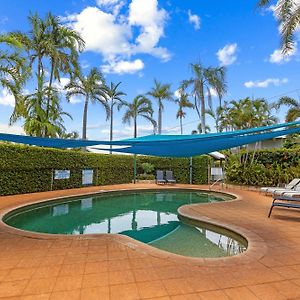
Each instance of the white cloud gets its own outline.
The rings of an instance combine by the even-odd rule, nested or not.
[[[20,134],[24,135],[25,134],[23,128],[20,126],[14,125],[10,126],[6,124],[1,124],[0,122],[0,132],[3,133],[16,134]]]
[[[14,107],[15,105],[15,99],[13,95],[9,93],[6,89],[2,89],[0,93],[0,105],[9,106]]]
[[[212,97],[218,97],[218,95],[217,91],[213,88],[208,89],[210,90],[210,93]]]
[[[55,81],[53,84],[53,86],[57,89],[64,95],[66,94],[66,90],[64,90],[64,88],[70,81],[70,79],[65,77],[61,77],[63,78],[60,78],[60,83],[59,81]],[[69,103],[71,104],[75,104],[83,102],[82,96],[72,96],[70,99]]]
[[[132,0],[129,7],[129,15],[128,20],[130,25],[139,27],[141,32],[136,39],[136,45],[133,50],[133,53],[146,53],[151,54],[160,58],[164,61],[168,61],[170,58],[170,54],[166,48],[158,47],[157,46],[160,40],[160,38],[164,36],[164,29],[165,23],[168,17],[167,12],[163,9],[158,9],[158,0]]]
[[[125,4],[125,2],[121,0],[96,0],[96,3],[97,5],[105,10],[113,13],[113,15],[117,15],[121,12],[120,11]]]
[[[119,3],[121,1],[119,0],[96,0],[97,5],[102,6],[111,6]]]
[[[236,54],[238,49],[237,44],[238,43],[232,43],[234,44],[229,44],[224,47],[223,48],[218,50],[217,55],[218,58],[221,64],[221,65],[225,66],[233,64],[237,59],[237,55]]]
[[[247,88],[266,88],[271,85],[278,86],[288,83],[288,79],[286,78],[281,79],[277,78],[269,78],[264,80],[258,81],[249,81],[244,83],[244,86]]]
[[[81,34],[86,43],[86,50],[101,53],[105,58],[114,57],[119,54],[125,54],[130,52],[130,47],[128,40],[131,36],[131,30],[129,26],[125,24],[118,24],[116,18],[113,14],[105,12],[96,7],[87,7],[80,13],[76,15],[69,15],[67,18],[73,28]]]
[[[180,89],[177,89],[174,93],[174,97],[178,99],[178,97],[179,99],[181,94],[180,93]]]
[[[291,51],[286,54],[283,53],[281,49],[277,49],[270,55],[269,59],[268,59],[270,63],[281,64],[289,62],[293,57],[294,56],[296,55],[297,51],[297,42],[296,44],[295,42],[294,47]]]
[[[113,61],[101,67],[104,73],[109,73],[124,74],[126,73],[133,74],[137,72],[142,70],[144,68],[144,64],[142,60],[138,59],[137,59],[133,61],[128,61],[122,60],[117,62]]]
[[[62,19],[81,34],[86,43],[86,51],[91,51],[102,54],[106,70],[108,65],[124,66],[123,62],[130,62],[129,72],[132,72],[133,63],[131,57],[138,54],[148,54],[159,58],[163,61],[168,61],[171,56],[168,49],[159,46],[159,42],[164,35],[164,29],[168,14],[164,9],[158,7],[158,0],[132,0],[128,8],[128,14],[121,14],[119,9],[115,10],[116,5],[122,5],[126,2],[119,0],[97,0],[98,7],[87,7],[78,14],[69,15]],[[134,68],[141,68],[141,60],[134,59]],[[112,7],[111,11],[106,8]],[[115,68],[110,68],[113,72]]]
[[[198,15],[194,14],[192,14],[191,10],[188,10],[189,23],[193,25],[195,30],[199,30],[200,29],[201,21],[200,17]]]

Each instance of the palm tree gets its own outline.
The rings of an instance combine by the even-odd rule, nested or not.
[[[29,20],[30,29],[28,33],[24,33],[19,31],[9,33],[7,37],[15,40],[22,45],[26,52],[29,67],[36,78],[36,88],[35,96],[30,98],[35,100],[36,114],[36,122],[43,125],[44,121],[40,119],[41,115],[38,111],[44,109],[46,112],[44,117],[50,118],[51,101],[53,82],[55,79],[60,80],[60,73],[64,74],[68,73],[73,76],[78,66],[77,60],[78,56],[78,51],[82,51],[84,47],[84,42],[76,32],[61,24],[58,18],[53,16],[49,13],[44,20],[38,14],[30,15]],[[16,105],[13,120],[15,121],[20,118],[28,116],[26,112],[28,109]],[[49,59],[50,61],[50,81],[46,84],[46,67]],[[44,136],[49,136],[47,126],[39,132]],[[45,99],[44,91],[48,84],[47,96]],[[36,66],[36,70],[31,70]],[[28,102],[23,100],[23,104]]]
[[[76,79],[71,80],[70,84],[67,84],[65,88],[67,91],[66,96],[69,102],[72,96],[82,96],[85,98],[83,116],[82,135],[82,139],[85,140],[87,139],[87,120],[88,106],[89,102],[94,103],[100,103],[104,108],[106,112],[107,120],[110,114],[109,106],[107,102],[104,87],[104,80],[101,72],[96,68],[92,68],[87,76],[83,76],[82,74],[79,74]]]
[[[217,132],[223,131],[222,130],[221,126],[220,128],[220,122],[222,117],[223,111],[224,113],[224,108],[219,106],[214,111],[211,107],[210,109],[206,110],[206,114],[213,118],[213,119],[215,122],[215,127]]]
[[[176,116],[178,120],[179,117],[180,123],[181,134],[183,134],[183,128],[182,119],[185,118],[186,114],[186,113],[184,110],[184,108],[194,108],[194,105],[190,102],[188,98],[190,96],[183,90],[185,89],[180,88],[179,91],[179,98],[175,100],[178,106],[178,110]]]
[[[48,26],[46,22],[40,18],[38,14],[30,15],[29,18],[30,30],[28,34],[19,31],[13,32],[8,34],[8,37],[16,39],[20,44],[22,44],[27,53],[29,64],[31,70],[35,62],[37,63],[36,80],[37,85],[36,92],[36,107],[42,107],[42,99],[43,95],[44,79],[45,71],[43,61],[46,55],[46,50],[48,42],[49,44]],[[22,117],[22,112],[15,111],[16,118]],[[42,120],[37,120],[38,123]]]
[[[206,113],[206,109],[205,94],[207,94],[207,101],[210,108],[212,107],[212,102],[211,89],[214,89],[217,93],[219,97],[219,107],[223,106],[222,105],[221,100],[223,96],[226,92],[227,88],[225,80],[225,75],[226,71],[225,67],[219,67],[215,68],[211,67],[206,68],[199,63],[195,64],[191,64],[192,78],[188,80],[184,80],[182,84],[184,88],[191,86],[192,88],[192,93],[194,97],[194,105],[201,122],[202,132],[205,132],[206,124],[206,119],[205,117]]]
[[[54,79],[60,81],[61,73],[66,74],[68,73],[71,77],[78,72],[79,68],[78,63],[78,51],[81,52],[84,50],[85,44],[79,33],[61,24],[59,18],[54,16],[50,12],[46,19],[46,23],[49,28],[48,37],[48,43],[46,43],[46,54],[50,59],[50,76],[48,86],[50,91],[52,87]],[[47,108],[46,116],[49,112],[50,96],[50,92],[48,95]]]
[[[158,134],[162,134],[162,115],[164,108],[164,100],[174,101],[173,96],[171,90],[170,91],[171,85],[169,84],[164,84],[160,82],[155,79],[154,82],[154,86],[148,94],[149,95],[156,99],[158,103],[158,123],[157,121],[158,127]]]
[[[292,98],[285,96],[286,97],[281,97],[278,102],[277,105],[278,108],[282,106],[288,106],[289,108],[286,115],[285,120],[286,118],[286,122],[291,122],[296,121],[299,117],[300,119],[300,102]]]
[[[141,117],[152,123],[153,126],[156,126],[156,122],[153,118],[153,110],[151,101],[143,95],[139,95],[134,98],[132,103],[127,103],[124,105],[128,108],[127,109],[123,117],[123,123],[128,123],[130,126],[131,120],[133,120],[134,126],[134,138],[138,137],[137,136],[137,117]]]
[[[0,43],[4,43],[9,49],[13,49],[12,53],[7,50],[5,51],[0,51],[0,85],[10,93],[14,96],[16,106],[21,96],[21,88],[25,81],[27,76],[25,58],[20,55],[20,51],[22,50],[22,44],[15,39],[1,34],[0,39]]]
[[[63,111],[60,105],[59,93],[56,89],[52,88],[50,92],[51,96],[51,101],[49,105],[49,111],[47,116],[46,113],[46,106],[45,108],[46,100],[44,96],[43,101],[43,105],[45,106],[39,107],[36,106],[37,98],[37,93],[30,94],[23,97],[19,105],[23,108],[22,114],[25,120],[23,125],[25,133],[34,136],[46,136],[44,132],[47,132],[47,136],[55,138],[63,135],[66,133],[66,129],[64,125],[64,121],[63,117],[66,116],[72,119],[71,115]],[[44,95],[49,94],[48,88],[46,86],[43,91]]]
[[[110,127],[110,141],[114,140],[113,139],[113,122],[114,106],[117,105],[118,111],[125,103],[125,101],[121,98],[127,94],[123,92],[119,90],[118,90],[121,83],[121,82],[114,84],[112,81],[109,86],[104,86],[104,91],[106,95],[105,97],[109,103],[109,107]]]
[[[295,33],[299,27],[300,23],[300,6],[298,2],[294,0],[278,0],[276,7],[276,14],[280,24],[279,28],[280,28],[281,37],[282,43],[282,48],[284,53],[288,53],[289,51],[293,50],[295,45],[294,41],[294,37]],[[260,7],[265,7],[271,5],[271,0],[259,0],[258,5]]]
[[[260,99],[251,100],[250,98],[246,98],[238,101],[233,100],[228,104],[225,105],[221,114],[220,125],[221,129],[233,130],[237,130],[250,128],[254,127],[265,126],[273,124],[277,122],[277,118],[272,115],[272,110],[274,106],[270,104],[264,99],[258,98]]]

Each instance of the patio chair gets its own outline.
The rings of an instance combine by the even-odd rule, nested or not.
[[[268,216],[268,218],[270,217],[274,207],[291,208],[300,209],[300,198],[296,197],[280,196],[275,196],[274,195],[273,200]],[[279,201],[281,202],[278,202]]]
[[[294,197],[300,196],[300,183],[298,184],[294,187],[294,189],[282,192],[283,193],[279,194],[279,192],[274,193],[274,195],[279,195],[290,197],[296,196]]]
[[[176,183],[176,181],[173,177],[173,172],[171,171],[166,171],[166,179],[167,183],[174,184]]]
[[[295,188],[289,189],[279,189],[274,191],[273,194],[275,196],[285,195],[287,193],[300,193],[300,182],[293,187]]]
[[[299,183],[300,183],[300,178],[296,178],[294,179],[283,188],[281,187],[263,187],[261,188],[261,192],[270,193],[274,193],[276,191],[283,190],[284,192],[284,190],[288,191],[289,190],[293,190],[294,187]]]
[[[157,170],[156,173],[156,184],[165,184],[166,182],[165,178],[164,180],[164,175],[163,171],[159,170]]]

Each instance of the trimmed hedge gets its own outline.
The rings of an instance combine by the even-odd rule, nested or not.
[[[226,178],[227,182],[236,184],[260,186],[273,186],[282,185],[297,177],[300,177],[300,153],[299,149],[275,149],[273,150],[261,150],[254,152],[253,151],[248,153],[244,151],[239,154],[227,156],[226,165]]]
[[[132,182],[133,176],[133,157],[124,155],[113,155],[86,153],[74,150],[62,150],[10,144],[8,143],[0,143],[0,195],[6,195],[35,192],[82,187],[82,169],[94,169],[94,185],[120,184]],[[174,176],[178,183],[189,183],[189,159],[183,158],[166,158],[137,156],[137,166],[138,174],[143,172],[141,167],[142,163],[149,162],[155,166],[154,175],[156,169],[165,170],[173,170]],[[207,170],[210,159],[207,155],[193,158],[193,183],[198,184],[208,183]],[[52,180],[52,175],[55,170],[63,170],[65,169],[70,170],[71,174],[70,179],[60,180]]]

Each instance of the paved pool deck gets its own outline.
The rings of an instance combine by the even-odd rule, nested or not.
[[[0,223],[0,299],[102,299],[115,299],[119,300],[134,299],[177,299],[210,299],[214,300],[231,299],[271,299],[300,299],[300,211],[288,209],[275,208],[269,220],[267,216],[272,199],[257,192],[230,187],[221,191],[236,194],[237,200],[225,202],[180,207],[180,214],[195,220],[216,224],[227,228],[244,236],[249,242],[249,249],[242,254],[232,257],[213,259],[187,258],[159,250],[124,236],[116,235],[93,235],[68,237],[33,234],[27,234]],[[106,186],[0,197],[0,216],[17,206],[53,198],[98,192],[104,190],[112,190],[154,188],[159,187],[150,184],[122,185]],[[176,185],[167,187],[161,186],[158,188],[185,188],[207,189],[207,186]]]

